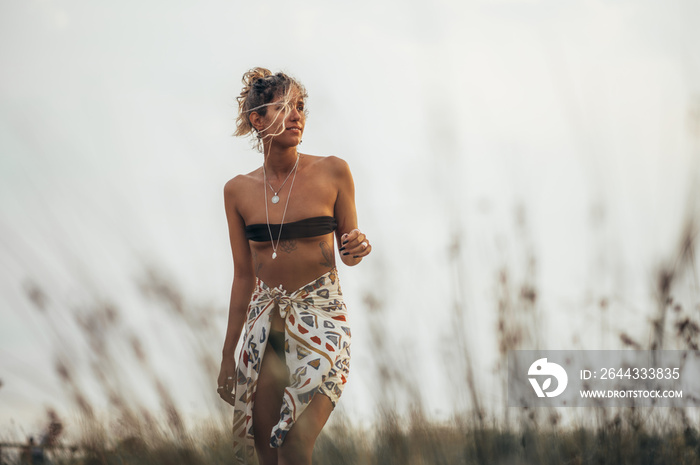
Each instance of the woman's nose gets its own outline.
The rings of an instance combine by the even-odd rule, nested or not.
[[[293,107],[292,106],[289,117],[291,119],[289,120],[295,121],[301,118],[301,114],[297,108]]]

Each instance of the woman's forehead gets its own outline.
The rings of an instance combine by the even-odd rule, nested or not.
[[[286,92],[275,99],[276,102],[283,101],[287,103],[290,102],[296,102],[305,100],[305,96],[303,91],[294,85],[293,87],[289,88]]]

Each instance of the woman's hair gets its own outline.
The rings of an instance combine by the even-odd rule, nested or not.
[[[267,110],[267,106],[280,97],[291,98],[292,90],[298,90],[303,99],[307,98],[307,92],[303,85],[295,79],[282,72],[274,74],[266,68],[257,67],[245,73],[242,79],[244,86],[240,94],[237,98],[239,107],[234,136],[244,136],[256,132],[249,119],[250,114],[254,111],[264,117]]]

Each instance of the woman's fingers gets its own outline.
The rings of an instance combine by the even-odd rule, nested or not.
[[[233,373],[223,369],[219,376],[217,381],[218,385],[217,388],[217,392],[222,399],[228,403],[232,405],[234,404],[234,393],[233,393],[235,385]],[[235,372],[235,368],[233,371]]]
[[[234,395],[233,390],[234,386],[233,377],[231,376],[227,376],[223,383],[218,385],[217,390],[220,397],[229,404],[234,405]]]
[[[348,251],[350,255],[357,258],[358,257],[363,257],[367,255],[371,252],[372,248],[371,244],[369,244],[369,242],[365,240],[361,242],[359,246],[356,249]]]
[[[363,257],[371,253],[372,247],[365,235],[359,229],[355,229],[347,233],[342,236],[343,243],[341,245],[340,252],[344,255],[350,255],[354,257]]]
[[[219,395],[222,399],[228,403],[233,406],[235,403],[235,399],[234,394],[235,393],[226,391],[223,389],[219,389],[221,390],[218,390]]]

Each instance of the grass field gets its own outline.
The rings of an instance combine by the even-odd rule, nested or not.
[[[313,464],[354,465],[374,464],[379,465],[469,465],[473,464],[534,465],[564,464],[657,465],[679,465],[700,463],[700,435],[695,427],[679,425],[655,423],[654,430],[642,422],[647,413],[629,409],[619,412],[598,427],[561,429],[554,426],[525,428],[519,431],[480,427],[454,421],[443,424],[432,423],[416,414],[407,422],[387,413],[372,431],[361,431],[338,422],[323,432],[316,445]],[[133,431],[108,431],[86,422],[83,438],[76,449],[47,450],[46,455],[52,463],[70,465],[143,464],[234,464],[228,430],[213,427],[187,433],[146,425]],[[8,451],[4,455],[5,464],[19,463],[17,455]]]

